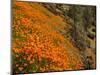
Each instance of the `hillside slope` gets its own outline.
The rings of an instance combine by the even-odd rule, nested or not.
[[[74,46],[72,40],[71,42],[70,37],[67,37],[63,34],[66,33],[68,29],[69,31],[70,26],[61,16],[57,15],[54,14],[47,9],[41,4],[40,3],[22,2],[14,2],[13,5],[13,14],[12,34],[12,60],[13,66],[12,64],[13,72],[14,73],[23,73],[42,72],[46,72],[57,71],[72,70],[76,70],[85,69],[84,66],[85,66],[82,59],[78,48]],[[65,29],[66,27],[66,31]]]

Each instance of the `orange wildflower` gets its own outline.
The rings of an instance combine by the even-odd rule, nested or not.
[[[31,64],[34,62],[32,61],[28,62]]]
[[[23,18],[22,20],[21,18],[21,23],[26,25],[26,24],[30,23],[29,19],[27,18]]]
[[[25,68],[22,67],[17,68],[20,70],[18,71],[21,71]]]
[[[25,63],[24,66],[25,67],[29,65]]]
[[[20,56],[16,55],[16,59],[17,58]]]
[[[20,64],[16,64],[16,67],[20,66],[18,65]]]
[[[14,51],[15,53],[19,53],[20,51],[20,50],[15,48]]]

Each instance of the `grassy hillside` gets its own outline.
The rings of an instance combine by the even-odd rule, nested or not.
[[[71,25],[65,21],[65,19],[59,15],[58,14],[56,15],[50,11],[40,3],[22,2],[13,2],[12,11],[13,11],[12,16],[13,21],[12,28],[12,67],[13,73],[25,73],[44,72],[58,71],[71,70],[76,70],[85,69],[84,67],[85,65],[83,61],[82,57],[78,48],[73,44],[72,40],[70,40],[70,37],[65,37],[69,34],[64,34],[70,29]]]

